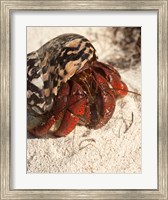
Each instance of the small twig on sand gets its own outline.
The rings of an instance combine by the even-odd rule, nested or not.
[[[125,132],[124,130],[124,134],[129,130],[132,125],[134,120],[134,115],[132,111],[132,116],[130,124],[128,126],[127,124],[125,120],[126,119],[123,119],[125,123],[126,127]]]
[[[98,150],[100,158],[102,158],[100,151],[96,146],[91,143],[88,144],[82,147],[81,148],[82,143],[86,141],[90,141],[96,143],[96,142],[92,137],[91,139],[87,139],[80,142],[79,145],[79,151],[83,150],[84,149],[88,146],[91,145],[97,149],[95,150]]]
[[[124,134],[129,130],[132,125],[134,120],[134,115],[132,111],[131,120],[129,120],[130,122],[129,126],[126,121],[129,121],[127,120],[122,117],[123,123],[125,124],[125,128],[126,127],[124,132],[122,133]],[[121,129],[123,124],[122,123],[119,129],[119,139],[121,134]]]
[[[87,146],[91,144],[92,143],[90,143],[85,146],[81,147],[82,143],[88,141],[97,143],[96,142],[92,137],[91,139],[87,139],[83,140],[79,143],[79,150],[81,150],[85,148]]]

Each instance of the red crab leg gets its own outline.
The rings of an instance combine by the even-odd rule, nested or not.
[[[128,91],[128,89],[127,85],[123,82],[117,79],[119,78],[115,76],[113,76],[113,78],[111,82],[110,82],[113,87],[114,90],[115,88],[115,91],[117,98],[122,98],[127,95]]]
[[[86,101],[85,95],[84,95],[82,87],[77,83],[74,81],[72,82],[73,86],[72,87],[70,96],[68,101],[68,105],[69,105],[65,114],[63,118],[60,126],[56,132],[54,134],[57,136],[65,136],[71,132],[75,127],[78,124],[79,120],[79,116],[80,116],[84,115],[85,111]]]
[[[106,79],[109,81],[115,91],[115,94],[117,98],[122,98],[127,95],[128,91],[128,88],[125,83],[121,81],[121,78],[118,72],[110,65],[106,64],[96,61],[94,63],[94,67],[99,68],[100,68],[104,71]]]
[[[82,88],[79,84],[74,81],[73,82],[73,87],[72,85],[71,95],[69,101],[69,108],[68,108],[73,114],[78,115],[84,115],[85,112],[86,98]]]
[[[36,136],[37,137],[41,137],[47,134],[48,132],[48,131],[55,122],[55,120],[54,116],[52,117],[47,121],[48,122],[35,128],[31,130],[28,131],[31,133],[31,134]]]
[[[85,112],[83,116],[81,117],[80,118],[80,124],[86,126],[90,124],[91,122],[91,114],[89,102],[86,102]]]
[[[100,113],[100,118],[98,122],[94,128],[96,129],[100,128],[107,123],[110,119],[114,111],[115,107],[115,99],[113,91],[110,89],[105,78],[99,74],[95,72],[94,71],[94,75],[98,83],[99,89],[99,90],[101,97],[98,98],[101,98],[100,101],[97,102],[98,107],[100,107],[101,108]]]
[[[67,110],[64,116],[61,124],[59,128],[54,134],[55,136],[59,136],[62,137],[67,135],[74,129],[77,124],[79,120],[79,118],[70,112],[68,111]]]

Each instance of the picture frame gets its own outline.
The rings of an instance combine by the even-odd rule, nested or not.
[[[1,199],[168,199],[168,175],[167,170],[168,166],[167,159],[167,135],[168,131],[167,126],[168,118],[167,109],[168,111],[167,87],[168,83],[167,79],[168,57],[167,51],[168,41],[168,14],[168,0],[162,1],[161,0],[155,1],[145,0],[147,1],[93,1],[35,1],[19,1],[1,0],[1,51],[0,49],[1,57],[1,72],[0,76],[1,94],[1,115],[0,119],[1,131],[1,141],[0,145],[1,151]],[[61,189],[51,190],[45,189],[41,190],[31,189],[11,189],[10,185],[11,177],[11,170],[10,166],[11,162],[11,115],[12,117],[11,108],[11,75],[12,69],[10,68],[11,60],[11,52],[10,50],[12,37],[11,30],[12,11],[15,10],[25,11],[38,10],[48,10],[46,11],[55,10],[96,10],[103,11],[101,10],[126,11],[150,11],[154,10],[157,11],[158,27],[158,36],[157,40],[158,50],[158,66],[157,107],[158,116],[157,117],[158,122],[157,139],[157,158],[158,162],[157,167],[158,186],[157,189],[141,189],[137,190],[129,189],[87,189],[82,190],[74,189],[70,190]]]

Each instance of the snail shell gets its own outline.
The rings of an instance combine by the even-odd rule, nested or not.
[[[75,73],[83,68],[86,62],[94,60],[96,58],[95,53],[95,49],[89,41],[84,37],[80,35],[76,34],[63,34],[51,40],[45,44],[36,51],[32,52],[27,55],[27,98],[28,110],[38,115],[41,115],[51,110],[54,102],[54,98],[57,94],[60,87],[63,82],[66,83]]]

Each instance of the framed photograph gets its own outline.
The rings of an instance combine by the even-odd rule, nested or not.
[[[167,167],[167,120],[167,73],[168,64],[167,45],[168,25],[167,16],[168,7],[167,1],[87,1],[1,1],[1,83],[1,115],[0,119],[1,125],[1,199],[154,199],[167,199]]]

